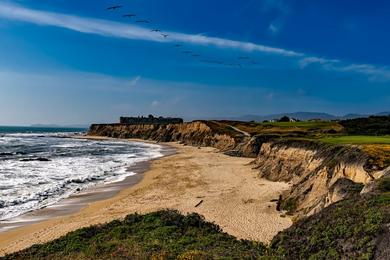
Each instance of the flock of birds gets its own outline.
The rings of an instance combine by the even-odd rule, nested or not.
[[[177,49],[183,54],[188,55],[199,60],[200,62],[205,63],[215,64],[233,67],[235,66],[241,68],[242,68],[244,64],[248,64],[257,65],[258,63],[249,56],[241,56],[237,57],[237,61],[233,62],[229,62],[218,59],[210,59],[202,56],[202,55],[192,51],[184,49],[185,45],[177,43],[172,46]],[[151,24],[150,20],[142,19],[136,19],[138,16],[133,13],[125,13],[121,17],[131,19],[135,18],[136,23]],[[167,38],[171,35],[164,33],[161,29],[155,28],[150,31],[160,34],[162,38]],[[125,7],[122,5],[114,5],[106,8],[109,11],[116,11]]]

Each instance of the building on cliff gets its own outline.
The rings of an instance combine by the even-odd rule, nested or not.
[[[155,117],[152,115],[147,116],[149,117],[142,117],[144,116],[138,117],[120,117],[120,124],[143,125],[141,124],[157,124],[161,125],[168,124],[180,124],[184,122],[182,118],[173,118],[167,117],[169,118],[159,117]]]

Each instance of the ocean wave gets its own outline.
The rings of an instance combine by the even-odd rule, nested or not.
[[[0,220],[5,220],[20,215],[29,211],[45,207],[53,204],[66,197],[100,183],[109,183],[121,181],[135,173],[129,172],[128,168],[138,162],[149,160],[162,156],[162,149],[159,145],[122,141],[89,141],[67,138],[47,137],[43,143],[40,137],[27,134],[15,135],[11,138],[17,138],[2,146],[4,157],[0,162],[0,188],[2,195],[0,199]],[[23,148],[26,154],[16,154]]]

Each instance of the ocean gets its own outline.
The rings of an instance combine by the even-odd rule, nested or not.
[[[21,215],[30,211],[46,207],[74,194],[98,184],[118,182],[136,173],[128,171],[129,167],[139,162],[150,160],[162,156],[161,146],[152,144],[123,141],[99,141],[70,138],[77,133],[82,133],[86,129],[61,128],[0,127],[0,220],[6,220]]]

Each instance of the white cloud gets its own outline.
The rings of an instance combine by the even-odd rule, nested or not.
[[[222,38],[213,37],[197,34],[188,34],[177,32],[167,32],[169,37],[165,38],[143,27],[112,21],[51,12],[30,9],[18,5],[2,2],[0,2],[0,18],[5,18],[10,20],[26,22],[46,26],[54,26],[64,28],[82,33],[95,34],[107,37],[115,37],[133,40],[141,40],[159,42],[163,43],[176,42],[182,42],[196,45],[213,46],[223,48],[228,48],[250,52],[258,52],[277,55],[287,57],[298,58],[298,66],[303,69],[310,65],[315,63],[321,65],[322,69],[343,72],[352,72],[362,74],[368,76],[370,80],[390,81],[390,69],[387,67],[379,67],[368,64],[347,64],[335,59],[327,59],[308,55],[298,52],[286,49],[262,45],[249,42],[236,41]],[[284,13],[290,12],[289,8],[283,1],[277,0],[266,0],[268,8],[275,8]],[[130,81],[130,86],[135,86],[142,77],[136,77]],[[280,31],[280,26],[271,24],[269,30],[276,32]]]
[[[368,64],[350,64],[352,65],[343,66],[345,67],[336,68],[336,70],[341,71],[353,72],[357,73],[364,74],[370,77],[371,80],[378,81],[389,81],[390,79],[390,69],[387,67],[378,67]]]
[[[21,6],[5,3],[0,3],[0,17],[20,21],[49,26],[56,26],[84,33],[95,34],[111,37],[116,37],[137,40],[144,40],[158,42],[182,42],[199,45],[209,45],[224,48],[229,48],[238,49],[244,51],[255,51],[286,56],[302,56],[303,54],[288,50],[261,45],[248,42],[244,42],[214,37],[209,37],[201,35],[186,34],[177,32],[166,32],[170,36],[165,38],[158,34],[152,32],[148,29],[141,27],[122,23],[99,19],[83,17],[52,12],[42,11],[25,8]]]
[[[331,64],[338,63],[341,61],[334,59],[328,59],[316,57],[306,57],[299,60],[299,65],[301,69],[302,69],[310,65],[315,63],[320,64],[324,66]]]

